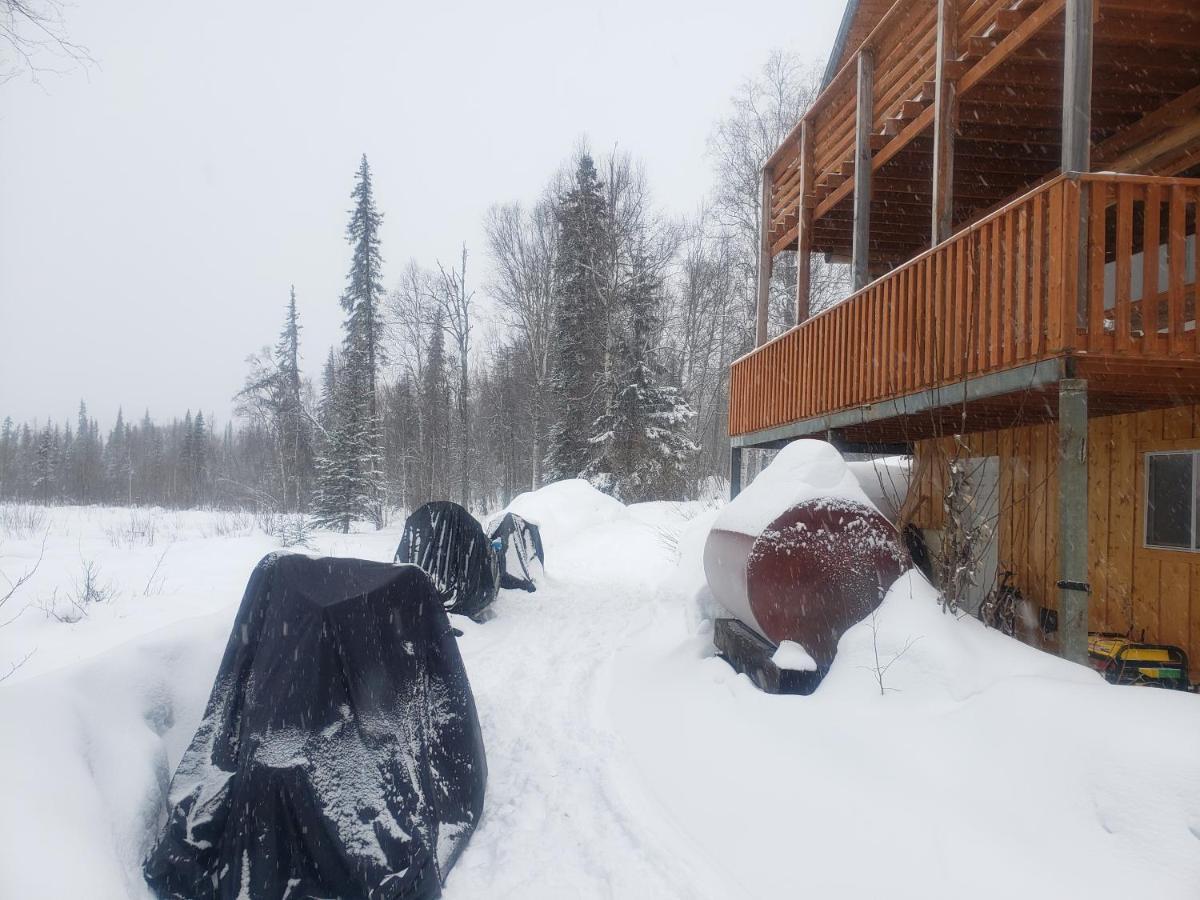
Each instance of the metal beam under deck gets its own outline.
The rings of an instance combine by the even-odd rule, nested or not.
[[[1054,357],[938,387],[918,391],[879,403],[855,407],[770,428],[731,437],[731,447],[765,449],[777,447],[797,438],[816,437],[850,445],[847,449],[858,449],[857,445],[878,446],[892,452],[899,448],[892,441],[870,442],[839,439],[839,432],[845,429],[902,419],[923,413],[1002,396],[1054,388],[1061,379],[1071,376],[1067,357]]]

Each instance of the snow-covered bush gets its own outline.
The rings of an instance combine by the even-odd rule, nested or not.
[[[118,589],[112,581],[105,578],[98,562],[93,559],[81,559],[78,574],[73,578],[70,586],[64,590],[54,589],[50,597],[39,604],[46,616],[61,623],[73,624],[86,618],[94,605],[109,602],[117,597]]]
[[[16,539],[26,539],[45,532],[50,524],[50,518],[46,507],[23,503],[0,503],[0,536],[10,537]]]
[[[134,508],[128,509],[124,517],[104,527],[104,533],[114,548],[125,549],[136,547],[154,547],[157,538],[160,520],[164,514],[161,508]]]

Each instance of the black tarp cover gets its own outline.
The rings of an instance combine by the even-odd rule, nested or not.
[[[490,536],[493,543],[500,542],[500,548],[496,551],[499,563],[500,577],[499,586],[504,589],[519,589],[531,592],[536,590],[536,582],[542,575],[544,563],[544,553],[538,527],[519,516],[510,512],[504,514],[491,530]]]
[[[492,603],[498,590],[497,561],[489,541],[478,521],[463,507],[450,501],[432,501],[421,506],[408,517],[395,557],[395,562],[415,564],[428,573],[443,597],[447,611],[471,617],[476,616]]]
[[[202,723],[170,783],[168,820],[144,867],[147,883],[163,898],[433,898],[474,829],[482,809],[487,768],[476,709],[457,645],[439,596],[425,573],[414,567],[347,559],[313,559],[298,555],[270,555],[256,567],[246,589]]]

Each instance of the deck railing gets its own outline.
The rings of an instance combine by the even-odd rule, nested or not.
[[[876,79],[872,131],[881,134],[887,122],[933,74],[936,33],[936,5],[918,0],[899,0],[887,12],[858,50],[868,49],[875,54]],[[812,124],[814,188],[817,197],[823,197],[852,175],[855,146],[856,84],[856,53],[834,76],[806,114]],[[770,219],[773,228],[782,232],[794,228],[801,184],[800,159],[798,152],[799,134],[797,130],[786,139],[773,156],[776,166],[772,179]],[[994,4],[1002,0],[985,0]]]
[[[1200,335],[1195,328],[1197,203],[1200,198],[1200,180],[1111,174],[1061,175],[1013,201],[849,297],[736,361],[730,375],[730,434],[744,434],[967,379],[1041,359],[1077,353],[1200,357]]]
[[[872,102],[870,139],[876,170],[932,125],[934,110],[938,4],[925,0],[896,0],[819,94],[803,117],[809,126],[812,151],[811,199],[814,218],[821,219],[851,194],[856,156],[857,63],[859,54],[867,50],[873,55]],[[962,0],[957,8],[956,57],[947,64],[961,96],[979,86],[1014,49],[1063,11],[1063,0]],[[778,253],[796,241],[801,187],[801,129],[798,123],[766,162],[769,178],[770,251]]]

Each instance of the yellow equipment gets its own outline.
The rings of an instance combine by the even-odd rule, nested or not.
[[[1137,642],[1123,635],[1107,633],[1090,633],[1088,643],[1090,665],[1111,683],[1118,684],[1143,685],[1171,689],[1188,690],[1188,659],[1184,650],[1176,646]]]

